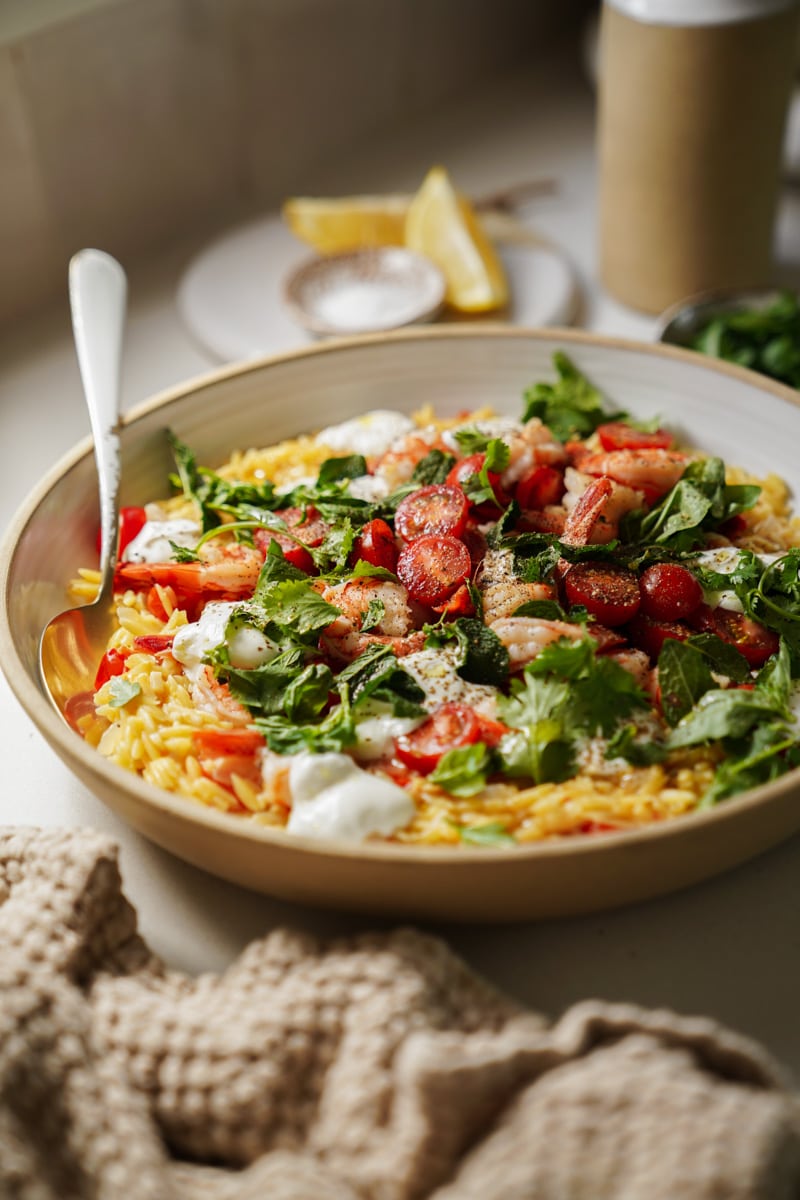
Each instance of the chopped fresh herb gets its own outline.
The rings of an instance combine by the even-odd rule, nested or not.
[[[122,676],[118,675],[110,677],[109,684],[109,706],[113,708],[123,708],[132,700],[141,694],[141,685]]]
[[[508,831],[505,825],[497,820],[476,825],[468,826],[457,826],[460,839],[464,843],[490,847],[505,847],[516,844],[516,840]]]
[[[347,456],[328,459],[324,461],[320,467],[316,488],[323,489],[333,483],[361,477],[367,474],[367,466],[365,458],[361,455],[356,454]]]
[[[394,715],[408,717],[422,716],[425,712],[420,703],[426,694],[411,675],[403,669],[390,646],[379,643],[373,643],[337,675],[336,682],[337,688],[346,685],[354,708],[371,699],[382,701],[389,704]]]
[[[500,474],[507,468],[510,458],[510,450],[506,443],[500,438],[492,438],[487,444],[484,461],[479,471],[466,479],[463,484],[463,491],[473,504],[496,503],[496,495],[490,477],[490,473]]]
[[[429,777],[430,781],[436,784],[452,795],[463,797],[475,795],[484,790],[492,763],[492,756],[487,746],[481,741],[469,745],[455,748],[445,753]]]
[[[563,442],[576,438],[585,438],[595,431],[598,425],[608,421],[625,419],[627,414],[618,411],[611,413],[606,411],[602,394],[577,368],[566,354],[558,352],[552,357],[558,377],[555,383],[538,383],[527,389],[524,395],[525,401],[524,422],[537,417],[546,424],[557,438]]]
[[[385,615],[385,603],[378,597],[373,597],[370,600],[361,624],[361,631],[365,632],[378,626]]]
[[[412,474],[412,481],[420,486],[444,483],[450,471],[455,464],[456,460],[455,456],[438,449],[433,449],[416,465]]]
[[[503,686],[508,679],[510,662],[507,650],[495,632],[477,618],[459,618],[449,624],[425,627],[428,635],[425,646],[437,648],[454,639],[459,647],[459,656],[456,663],[457,672],[462,678],[471,682],[498,687]]]
[[[621,725],[607,742],[605,758],[609,760],[619,757],[623,758],[635,766],[649,766],[663,761],[667,752],[665,747],[658,741],[637,739],[637,727],[633,724]]]
[[[691,347],[703,353],[732,361],[758,371],[795,387],[800,387],[800,304],[796,295],[785,290],[774,302],[762,308],[741,308],[713,318],[692,338]]]

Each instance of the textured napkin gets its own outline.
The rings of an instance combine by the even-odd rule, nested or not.
[[[328,942],[281,930],[253,943],[225,973],[194,978],[166,969],[137,934],[135,913],[122,893],[115,844],[94,832],[0,830],[0,1196],[38,1200],[264,1200],[612,1200],[788,1199],[800,1196],[800,1110],[779,1069],[758,1045],[707,1020],[590,1001],[573,1007],[556,1024],[523,1010],[475,976],[439,941],[409,930]]]

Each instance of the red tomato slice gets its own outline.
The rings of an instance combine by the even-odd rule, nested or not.
[[[505,735],[506,733],[510,732],[510,728],[503,723],[478,713],[476,714],[480,728],[480,736],[478,740],[482,741],[490,748],[496,747]]]
[[[435,612],[452,616],[470,616],[474,614],[475,609],[473,600],[468,587],[463,583],[444,604],[432,606]]]
[[[147,519],[145,509],[137,506],[123,506],[119,513],[119,532],[118,559],[122,561],[125,550],[129,544],[138,534],[145,524]],[[101,538],[99,528],[96,537],[96,550],[99,555],[101,547]]]
[[[687,617],[703,603],[703,591],[697,579],[690,570],[678,564],[666,563],[657,563],[645,569],[639,580],[641,599],[641,611],[647,616],[658,621],[675,621]]]
[[[523,510],[540,510],[550,505],[558,504],[564,493],[565,487],[562,472],[552,467],[544,465],[537,467],[517,484],[514,497]]]
[[[637,430],[623,422],[608,422],[598,426],[597,431],[603,449],[607,451],[626,449],[669,449],[673,443],[673,437],[668,431],[660,428],[651,432],[645,432]]]
[[[457,463],[450,471],[446,479],[447,484],[463,489],[468,480],[483,469],[486,458],[485,452],[479,452],[468,456]],[[497,514],[498,508],[505,508],[510,502],[510,497],[502,486],[500,480],[500,474],[489,470],[488,475],[489,482],[496,499],[496,504],[488,502],[473,506],[475,513],[490,518]]]
[[[625,623],[637,615],[640,604],[640,595],[637,579],[634,572],[625,567],[602,563],[587,562],[573,565],[564,579],[565,594],[570,605],[584,605],[590,614],[604,625],[614,627]]]
[[[134,638],[134,645],[136,649],[144,651],[151,654],[156,654],[171,649],[174,635],[142,635]]]
[[[365,524],[357,538],[351,558],[351,564],[362,560],[375,567],[383,568],[392,572],[396,571],[398,555],[398,550],[393,531],[387,523],[381,519],[373,519]]]
[[[110,648],[103,656],[97,670],[94,682],[94,690],[96,691],[113,676],[117,676],[123,673],[125,669],[126,655],[114,648]]]
[[[688,625],[678,622],[665,622],[655,621],[646,616],[640,614],[629,624],[628,633],[631,641],[634,646],[646,652],[653,663],[657,661],[665,641],[671,638],[680,641],[684,641],[694,632]]]
[[[463,542],[451,536],[428,535],[418,538],[404,547],[399,556],[397,567],[397,573],[412,599],[432,607],[446,602],[459,587],[468,580],[472,566],[469,552]]]
[[[702,604],[692,615],[691,623],[696,629],[714,633],[724,641],[735,647],[744,657],[750,666],[755,668],[761,667],[780,647],[779,635],[742,613],[734,612],[718,607],[713,609]]]
[[[470,706],[451,702],[443,705],[413,731],[398,738],[396,742],[396,754],[402,763],[421,774],[426,775],[432,772],[443,755],[449,751],[481,740],[481,725],[478,717]]]
[[[317,510],[312,506],[307,506],[306,510],[296,507],[276,511],[275,515],[281,518],[292,531],[293,537],[268,529],[259,529],[254,531],[253,538],[255,545],[266,554],[272,540],[277,542],[289,563],[307,574],[315,574],[317,570],[311,555],[305,547],[315,548],[321,545],[331,526],[327,522],[318,517]]]
[[[423,536],[438,534],[460,537],[464,533],[469,513],[469,505],[466,497],[459,487],[447,483],[428,485],[406,496],[398,506],[395,518],[395,529],[405,541],[409,542]]]

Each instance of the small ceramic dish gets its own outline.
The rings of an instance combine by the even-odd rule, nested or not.
[[[290,274],[285,283],[284,299],[293,318],[306,329],[319,336],[330,336],[383,331],[431,320],[438,314],[444,301],[445,281],[441,270],[429,259],[401,247],[389,246],[368,248],[311,259]]]
[[[656,333],[657,341],[691,348],[696,335],[716,317],[745,309],[762,310],[773,304],[781,294],[780,289],[773,287],[754,288],[723,291],[708,291],[693,295],[669,307],[660,317]]]

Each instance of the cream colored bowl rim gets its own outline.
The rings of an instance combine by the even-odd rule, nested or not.
[[[198,823],[226,835],[323,857],[356,860],[367,859],[388,864],[472,865],[507,860],[571,857],[602,853],[608,847],[634,846],[660,839],[680,837],[735,819],[744,811],[756,808],[792,789],[800,779],[800,768],[713,808],[660,823],[600,837],[567,838],[517,845],[513,849],[421,846],[390,843],[351,843],[332,839],[324,841],[289,835],[191,802],[154,787],[105,759],[75,735],[56,713],[21,661],[11,636],[8,613],[9,576],[15,548],[34,513],[58,480],[87,454],[92,454],[92,438],[86,437],[65,454],[33,489],[13,518],[0,546],[0,663],[18,700],[47,740],[57,745],[67,760],[77,760],[89,775],[98,775],[110,787],[125,791],[139,802],[194,825]],[[385,343],[482,339],[543,341],[592,346],[683,362],[694,370],[708,370],[766,391],[800,409],[800,396],[790,388],[750,370],[673,345],[644,342],[564,328],[532,329],[485,323],[481,327],[453,325],[347,337],[219,368],[166,390],[132,408],[120,420],[123,428],[160,408],[234,378],[296,360],[379,346]]]

